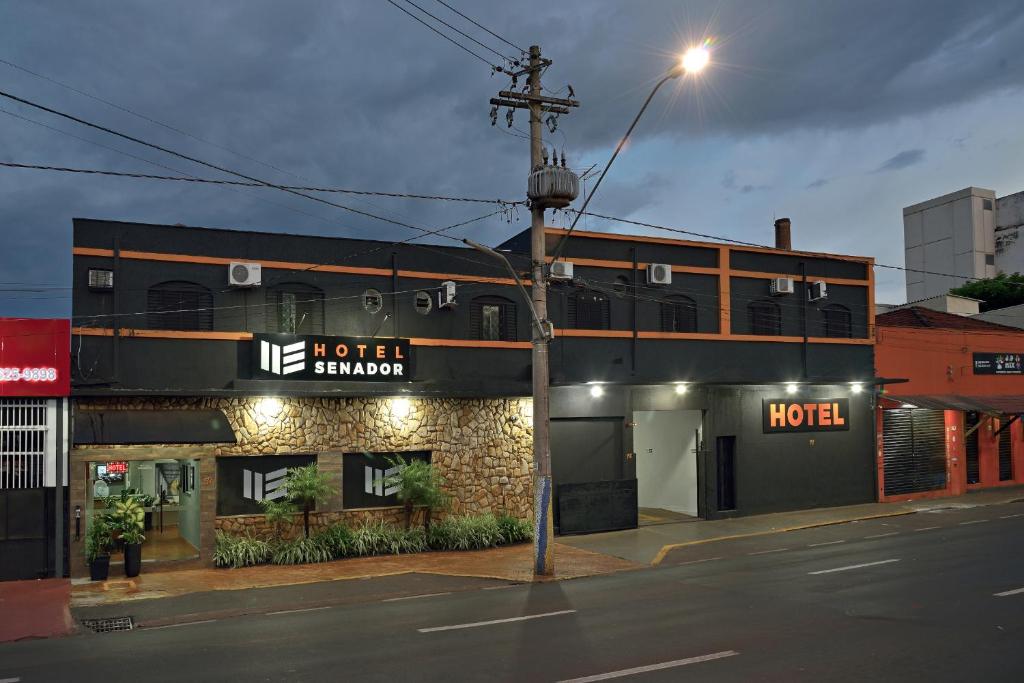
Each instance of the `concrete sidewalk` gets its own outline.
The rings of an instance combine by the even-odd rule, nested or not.
[[[428,574],[461,577],[495,579],[518,583],[532,581],[532,543],[484,550],[456,552],[429,552],[412,554],[353,558],[315,564],[282,566],[266,565],[236,569],[194,569],[148,573],[145,564],[141,576],[131,579],[113,577],[105,582],[76,582],[72,589],[71,606],[80,608],[126,601],[180,596],[204,591],[229,591],[414,574]],[[640,568],[638,564],[624,559],[556,543],[557,571],[554,580],[575,578]]]
[[[936,509],[969,507],[1007,503],[1024,500],[1024,486],[1010,486],[969,493],[956,497],[901,503],[875,503],[741,517],[722,520],[674,523],[643,527],[637,529],[580,536],[560,537],[560,544],[613,556],[644,565],[658,565],[669,550],[688,545],[777,533],[875,518],[912,514]]]
[[[69,610],[70,581],[64,579],[0,581],[0,643],[30,638],[46,638],[66,635],[73,631],[73,624]]]

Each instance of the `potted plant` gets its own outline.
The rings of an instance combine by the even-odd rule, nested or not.
[[[142,544],[145,539],[141,526],[134,526],[122,531],[122,539],[124,543],[124,569],[126,577],[133,577],[138,576],[141,570],[142,552]]]
[[[110,554],[112,545],[112,530],[105,516],[95,515],[90,523],[86,535],[85,549],[86,559],[89,564],[91,581],[102,581],[107,579],[109,575]]]

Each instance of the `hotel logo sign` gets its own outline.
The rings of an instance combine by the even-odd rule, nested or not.
[[[287,475],[289,469],[306,466],[317,462],[317,456],[311,454],[291,455],[270,455],[220,456],[216,458],[217,470],[215,487],[212,480],[202,484],[211,491],[215,488],[217,501],[216,509],[218,516],[264,514],[262,504],[267,501],[283,500],[287,495]]]
[[[345,453],[342,457],[342,497],[343,509],[355,509],[394,506],[402,504],[397,498],[398,487],[388,485],[385,481],[386,477],[395,473],[393,461],[397,457],[407,464],[416,461],[431,462],[431,451],[412,451],[410,452],[377,452]]]
[[[843,398],[795,400],[797,399],[771,399],[765,398],[762,403],[763,433],[785,433],[843,431],[849,431],[849,398]]]
[[[391,496],[397,493],[400,487],[394,484],[385,486],[384,479],[397,473],[398,469],[394,467],[383,469],[375,468],[366,464],[364,467],[364,493],[379,497]]]
[[[256,379],[281,379],[311,381],[347,381],[370,382],[408,381],[412,379],[410,344],[409,339],[388,339],[322,336],[300,336],[284,334],[254,334],[252,344],[252,376]]]
[[[259,502],[264,500],[271,501],[285,497],[287,493],[287,468],[282,468],[265,474],[260,472],[247,469],[243,469],[243,498]]]

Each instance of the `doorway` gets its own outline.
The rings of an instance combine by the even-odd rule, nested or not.
[[[137,500],[145,512],[143,554],[143,562],[191,559],[199,556],[199,530],[200,508],[198,460],[157,459],[148,460],[88,462],[87,515],[103,515],[115,499],[125,496]],[[115,551],[111,560],[114,564],[123,561],[121,554]]]
[[[634,442],[640,523],[644,525],[693,520],[698,518],[698,488],[697,455],[701,443],[702,415],[700,410],[676,411],[637,411],[633,412]]]

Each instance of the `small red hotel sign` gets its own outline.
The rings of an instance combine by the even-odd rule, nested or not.
[[[764,398],[763,403],[763,433],[817,432],[828,431],[849,431],[849,398],[819,399],[772,399]]]
[[[0,318],[0,397],[55,397],[68,396],[70,392],[70,321],[65,319]]]

